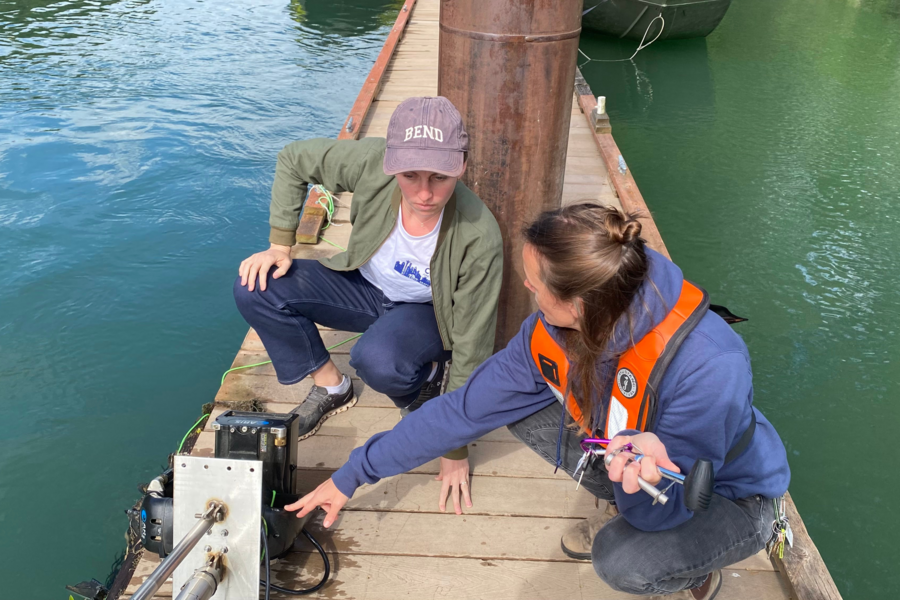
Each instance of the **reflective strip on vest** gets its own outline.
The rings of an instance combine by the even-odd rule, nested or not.
[[[625,429],[648,431],[655,425],[657,406],[656,392],[666,370],[681,344],[708,310],[709,302],[705,291],[685,280],[678,301],[662,321],[621,356],[618,362],[605,425],[605,437],[610,438]],[[600,435],[591,431],[591,424],[582,412],[582,408],[571,393],[567,394],[569,362],[562,348],[550,334],[543,322],[539,317],[532,332],[530,344],[533,360],[548,385],[580,427],[592,435]]]

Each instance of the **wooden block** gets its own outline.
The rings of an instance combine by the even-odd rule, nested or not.
[[[323,207],[307,205],[304,209],[296,233],[296,241],[300,244],[317,244],[322,227],[327,217],[327,212]]]

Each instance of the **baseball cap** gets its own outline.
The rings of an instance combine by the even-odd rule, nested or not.
[[[457,178],[462,174],[464,162],[464,152],[468,151],[468,137],[464,129],[460,113],[446,97],[414,97],[403,101],[395,110],[390,119],[386,139],[387,148],[384,157],[383,168],[386,175],[393,175],[408,171],[430,171]]]

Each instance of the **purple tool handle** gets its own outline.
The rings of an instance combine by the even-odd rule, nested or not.
[[[611,442],[607,439],[591,438],[586,438],[581,441],[580,444],[583,451],[588,452],[589,450],[588,446],[594,444],[600,444],[605,446]]]
[[[589,452],[590,450],[589,446],[593,444],[608,445],[612,441],[608,439],[590,438],[585,438],[580,443],[581,447],[584,452]],[[626,451],[630,451],[633,446],[629,443],[622,447]]]
[[[613,440],[605,440],[598,438],[584,438],[581,442],[581,449],[586,452],[590,452],[590,448],[588,447],[592,444],[600,444],[605,446]],[[621,448],[626,452],[631,450],[634,446],[630,444],[626,444]]]

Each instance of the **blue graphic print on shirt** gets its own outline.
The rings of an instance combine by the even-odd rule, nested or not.
[[[415,281],[427,287],[430,287],[430,281],[428,277],[427,269],[425,275],[421,275],[418,270],[413,264],[412,262],[407,260],[402,262],[397,261],[394,266],[394,270],[403,276]]]

